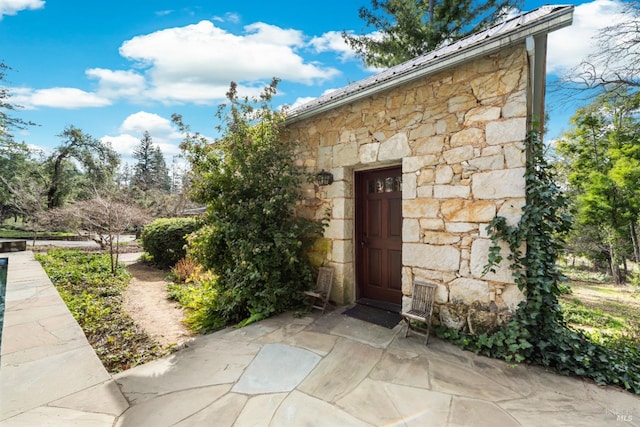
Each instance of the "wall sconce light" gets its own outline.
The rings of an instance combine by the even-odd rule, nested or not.
[[[322,171],[317,174],[316,177],[317,181],[320,186],[325,186],[329,185],[333,183],[333,174],[329,172],[322,169]]]

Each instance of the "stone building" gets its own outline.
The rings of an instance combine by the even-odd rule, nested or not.
[[[482,274],[491,244],[485,226],[497,215],[506,217],[511,224],[518,223],[525,200],[525,137],[535,118],[543,118],[547,34],[572,23],[573,6],[545,6],[331,93],[290,111],[286,122],[291,136],[299,145],[299,162],[312,172],[328,171],[333,175],[333,182],[325,186],[310,184],[304,189],[305,201],[299,211],[304,215],[320,219],[327,216],[331,219],[324,235],[325,263],[336,268],[331,300],[341,305],[360,300],[398,308],[408,304],[414,278],[438,284],[434,319],[449,326],[479,332],[507,321],[523,298],[505,262],[494,273]]]

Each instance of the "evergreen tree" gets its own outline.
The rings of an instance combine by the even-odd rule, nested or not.
[[[147,191],[153,189],[169,192],[171,185],[168,169],[163,155],[161,149],[153,144],[153,140],[148,131],[145,131],[139,145],[134,149],[133,156],[137,161],[134,167],[133,176],[131,180],[131,185],[138,188],[143,191]]]
[[[156,147],[153,151],[151,169],[152,167],[152,179],[153,187],[165,192],[169,192],[171,189],[171,180],[169,174],[169,170],[166,164],[165,159],[160,147]]]
[[[152,156],[154,151],[152,139],[148,131],[145,131],[139,145],[133,150],[133,156],[137,161],[134,167],[133,176],[131,180],[131,185],[139,188],[144,191],[145,191],[152,187]]]
[[[461,38],[489,27],[503,19],[520,4],[522,0],[488,0],[484,2],[477,2],[469,0],[443,0],[439,2],[432,0],[371,0],[372,9],[360,7],[358,16],[376,31],[368,35],[353,35],[344,31],[342,35],[345,40],[361,57],[367,65],[375,67],[390,67],[414,58]]]

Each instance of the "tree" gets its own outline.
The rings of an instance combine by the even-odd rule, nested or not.
[[[372,10],[361,6],[358,16],[365,21],[368,27],[374,27],[375,33],[367,35],[353,35],[344,31],[341,36],[361,57],[367,65],[377,67],[390,67],[414,58],[454,41],[486,28],[507,17],[508,13],[520,4],[522,0],[489,0],[485,2],[474,2],[470,0],[445,0],[438,2],[434,0],[371,0]]]
[[[134,166],[134,172],[131,184],[146,192],[151,189],[156,189],[168,192],[170,189],[170,180],[167,166],[160,147],[155,147],[151,136],[148,131],[145,131],[139,145],[134,150],[133,157],[138,161]]]
[[[98,243],[102,250],[109,250],[111,265],[111,273],[116,274],[120,249],[119,243],[121,235],[136,228],[140,228],[149,221],[148,215],[140,208],[126,201],[116,193],[108,192],[103,195],[96,192],[95,196],[91,199],[74,202],[63,208],[57,209],[50,212],[51,219],[60,224],[64,224],[67,228],[87,233],[89,237]]]
[[[276,91],[277,79],[265,89],[259,100],[238,97],[236,84],[232,82],[228,95],[229,105],[219,107],[218,116],[224,123],[220,128],[222,136],[212,144],[199,134],[191,134],[178,115],[173,116],[174,121],[186,136],[182,145],[192,166],[190,198],[207,206],[205,225],[190,241],[189,251],[204,267],[213,271],[217,277],[219,303],[211,312],[229,322],[244,319],[248,323],[286,310],[303,302],[303,291],[312,286],[314,273],[304,250],[321,234],[321,224],[295,216],[296,205],[300,198],[299,186],[306,175],[295,164],[295,142],[287,138],[284,125],[284,114],[271,110],[269,102]]]
[[[47,207],[50,209],[62,206],[65,198],[74,187],[84,187],[85,191],[111,185],[120,160],[119,155],[108,145],[72,126],[68,126],[58,137],[64,138],[64,142],[55,149],[48,162],[50,170],[50,182],[47,194]],[[84,171],[77,170],[72,160],[77,161]],[[81,174],[84,178],[81,183],[77,179]]]
[[[133,157],[138,161],[134,166],[134,171],[131,183],[137,187],[144,191],[151,187],[151,169],[153,146],[153,141],[148,131],[145,131],[139,145],[133,150]]]
[[[618,91],[602,94],[589,106],[579,109],[572,119],[573,128],[558,144],[558,151],[567,170],[569,183],[581,235],[572,235],[582,247],[596,248],[596,253],[584,253],[598,262],[597,250],[601,250],[610,267],[612,275],[617,284],[624,282],[624,275],[619,266],[632,256],[637,262],[640,251],[638,247],[637,228],[640,215],[640,121],[637,111],[640,106],[640,92]],[[585,245],[585,239],[588,235],[597,240],[590,245]],[[588,227],[596,229],[589,232]]]
[[[25,176],[27,171],[32,169],[31,153],[25,143],[16,143],[12,141],[3,141],[0,147],[0,220],[9,215],[18,213],[18,207],[12,203],[16,200],[11,188],[17,186],[17,180]]]
[[[2,82],[6,81],[6,72],[12,69],[3,62],[0,62],[0,145],[11,144],[14,140],[11,130],[19,129],[17,130],[24,129],[30,126],[34,126],[35,123],[15,117],[13,117],[11,113],[20,108],[21,106],[8,102],[10,95],[9,89],[3,86]]]
[[[572,70],[566,78],[584,88],[606,88],[610,90],[623,87],[640,87],[640,0],[630,0],[625,3],[622,12],[625,17],[622,21],[606,27],[599,31],[596,37],[597,51],[582,61],[579,66]]]
[[[153,186],[158,189],[164,192],[169,192],[171,189],[171,180],[169,174],[169,170],[166,164],[165,159],[160,147],[155,147],[152,154],[152,176]]]
[[[16,182],[14,181],[20,172],[30,169],[31,153],[27,146],[24,142],[16,142],[13,135],[13,130],[21,130],[36,125],[32,122],[23,120],[12,115],[20,106],[9,102],[10,96],[10,90],[1,84],[6,80],[6,73],[12,69],[0,61],[0,177],[3,177],[0,181],[0,218],[4,218],[7,213],[17,213],[18,206],[11,206],[10,200],[18,200],[13,197],[9,185],[11,182],[16,190],[18,188],[23,189],[25,182]]]
[[[0,181],[6,189],[7,204],[14,215],[22,217],[24,221],[29,223],[29,228],[33,232],[34,240],[34,246],[37,233],[42,229],[42,224],[46,222],[45,214],[46,208],[46,195],[48,188],[46,177],[42,174],[43,170],[39,165],[29,164],[29,167],[22,170],[17,174],[9,178],[0,175]]]

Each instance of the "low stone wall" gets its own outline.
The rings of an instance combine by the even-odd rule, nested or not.
[[[13,252],[26,251],[26,240],[6,240],[4,241],[0,241],[0,253]]]

